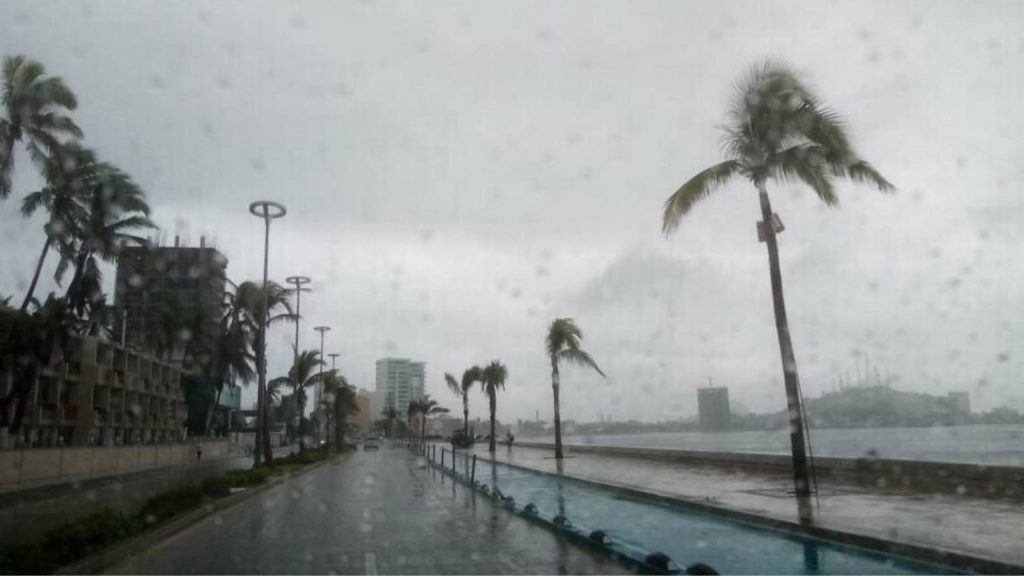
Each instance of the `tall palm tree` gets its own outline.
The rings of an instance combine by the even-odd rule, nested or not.
[[[808,185],[828,207],[839,203],[832,182],[838,177],[874,185],[884,193],[894,188],[876,169],[856,155],[839,115],[824,106],[792,69],[782,63],[766,60],[755,65],[739,83],[724,129],[723,147],[728,159],[697,174],[679,188],[666,202],[663,213],[663,229],[666,235],[674,231],[696,203],[737,175],[751,181],[758,193],[762,219],[758,224],[759,239],[767,244],[773,304],[787,399],[796,491],[799,496],[807,496],[810,491],[804,436],[804,420],[797,367],[786,315],[776,236],[781,230],[781,223],[771,207],[766,186],[768,179],[778,182],[798,180]]]
[[[559,393],[560,389],[560,375],[559,368],[562,361],[570,363],[590,367],[603,377],[604,374],[590,355],[580,347],[580,343],[583,338],[581,331],[572,318],[558,318],[553,321],[548,330],[546,338],[546,349],[552,369],[552,383],[554,402],[555,452],[556,459],[564,458],[562,449]]]
[[[297,355],[295,363],[289,370],[288,376],[275,378],[268,383],[268,387],[272,386],[277,387],[284,385],[291,386],[300,417],[299,424],[299,436],[300,452],[305,449],[303,437],[304,433],[302,417],[305,411],[306,399],[306,390],[314,386],[318,383],[336,375],[336,371],[332,370],[321,372],[320,368],[323,364],[318,350],[311,349],[303,351]]]
[[[496,400],[497,390],[503,390],[508,376],[507,368],[499,361],[495,359],[482,370],[481,386],[489,399],[490,423],[490,429],[489,452],[495,452],[496,448],[495,426],[496,410]]]
[[[468,410],[469,403],[468,398],[468,394],[475,383],[480,381],[482,376],[482,369],[478,366],[473,366],[463,372],[461,382],[457,381],[450,373],[445,374],[446,383],[450,391],[457,396],[461,397],[463,403],[464,425],[463,433],[467,438],[469,437]]]
[[[42,189],[26,195],[21,206],[21,215],[29,217],[42,207],[49,215],[44,225],[45,239],[31,282],[20,309],[26,310],[32,299],[46,256],[51,248],[57,250],[65,263],[74,257],[76,236],[81,223],[85,220],[85,210],[80,200],[94,175],[94,171],[97,161],[94,152],[75,143],[53,148],[49,154],[40,156],[39,164],[45,183]]]
[[[252,340],[253,353],[256,367],[266,366],[265,351],[258,343],[267,341],[261,335],[271,323],[295,319],[289,298],[290,291],[274,282],[268,282],[265,296],[262,283],[247,281],[240,284],[235,291],[235,299],[241,312],[240,318],[247,323],[256,337]],[[269,435],[269,403],[265,401],[266,390],[258,390],[257,404],[262,420],[260,434],[262,441],[262,458],[268,465],[272,464],[272,453]],[[266,325],[261,322],[263,318],[267,319]],[[266,314],[264,314],[264,302],[266,302]]]
[[[255,378],[254,356],[251,350],[252,346],[253,332],[240,318],[241,311],[237,308],[234,297],[230,293],[225,296],[224,308],[225,312],[219,320],[215,330],[205,338],[210,356],[201,365],[203,372],[215,387],[215,395],[212,403],[208,409],[204,431],[204,435],[209,435],[215,409],[218,403],[225,384],[231,381],[233,375],[247,385]]]
[[[76,97],[60,77],[46,76],[44,65],[23,55],[16,55],[4,59],[2,72],[3,78],[2,104],[5,117],[0,117],[0,199],[5,199],[10,195],[14,165],[14,151],[17,143],[25,142],[33,159],[38,160],[61,145],[63,138],[80,138],[82,133],[78,126],[62,112],[74,110],[77,106]]]

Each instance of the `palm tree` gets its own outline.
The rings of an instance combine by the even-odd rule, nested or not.
[[[737,93],[729,111],[723,142],[728,159],[699,173],[684,184],[666,201],[663,214],[663,231],[670,234],[694,205],[735,176],[742,176],[751,182],[758,192],[762,219],[758,224],[759,239],[767,244],[773,304],[787,399],[796,491],[800,497],[810,493],[805,450],[804,421],[797,368],[785,309],[776,235],[782,228],[777,215],[772,211],[766,186],[768,179],[778,182],[798,180],[808,185],[828,207],[838,205],[832,181],[839,177],[872,184],[885,193],[894,187],[869,164],[856,154],[838,115],[822,105],[817,96],[806,87],[799,76],[786,65],[768,59],[755,65],[737,87]]]
[[[17,434],[21,425],[30,393],[43,367],[49,365],[57,352],[70,349],[72,335],[82,331],[82,323],[72,312],[64,300],[51,293],[45,302],[36,306],[31,312],[11,310],[6,304],[0,307],[0,368],[4,368],[3,373],[12,372],[14,376],[13,385],[5,396],[0,399],[0,426],[8,426],[8,433]],[[12,402],[15,407],[12,419],[10,408]]]
[[[271,323],[295,319],[289,299],[290,291],[274,282],[268,282],[265,296],[262,283],[247,281],[239,285],[235,291],[235,297],[240,313],[240,317],[256,336],[252,341],[254,360],[257,367],[265,366],[265,351],[258,343],[267,341],[261,335]],[[258,390],[257,403],[262,421],[260,433],[262,441],[262,456],[267,465],[272,464],[272,453],[269,436],[269,403],[265,401],[266,390]],[[266,302],[266,314],[264,314],[264,302]],[[266,324],[261,323],[263,318],[267,319]]]
[[[448,373],[445,374],[446,383],[450,391],[461,398],[463,403],[464,425],[463,433],[465,437],[469,438],[468,411],[468,393],[472,388],[474,383],[479,382],[482,376],[482,369],[478,366],[473,366],[463,372],[461,383],[455,380],[454,376]]]
[[[325,396],[329,401],[331,413],[333,413],[334,427],[334,444],[337,449],[341,450],[344,437],[344,433],[347,427],[347,417],[358,410],[355,391],[344,376],[333,370],[324,374],[324,386]]]
[[[51,149],[50,154],[40,157],[39,163],[45,183],[43,188],[27,195],[23,200],[21,208],[22,215],[28,217],[34,214],[37,209],[44,208],[49,215],[44,225],[45,239],[31,282],[20,309],[26,311],[32,299],[48,251],[52,248],[59,252],[64,264],[74,257],[76,236],[81,222],[85,220],[85,211],[79,199],[87,188],[97,161],[92,151],[73,143]],[[63,266],[58,268],[58,275],[62,270]]]
[[[440,406],[436,400],[430,398],[428,394],[423,397],[410,403],[410,414],[414,413],[420,415],[421,433],[420,437],[421,441],[425,441],[425,428],[427,416],[435,415],[451,412],[447,408]]]
[[[507,368],[499,361],[494,360],[482,370],[481,387],[489,397],[490,421],[490,429],[489,452],[495,452],[496,448],[495,426],[496,408],[496,396],[499,389],[503,390],[508,374]]]
[[[87,178],[86,186],[79,198],[83,219],[74,231],[78,244],[74,264],[75,272],[67,290],[66,295],[75,310],[81,311],[101,293],[102,276],[96,261],[96,257],[107,262],[116,262],[122,247],[130,245],[142,246],[146,244],[146,239],[135,234],[138,229],[156,228],[149,218],[150,208],[140,187],[124,172],[109,163],[100,163],[89,167],[90,173]],[[62,260],[62,266],[58,268],[58,278],[67,260]]]
[[[204,435],[209,435],[214,413],[225,384],[231,380],[233,375],[247,385],[255,378],[254,356],[251,351],[253,334],[249,328],[240,318],[241,313],[232,294],[228,293],[223,304],[225,311],[212,334],[207,339],[210,356],[202,365],[203,372],[215,387],[215,395],[212,403],[208,409],[204,431]]]
[[[561,437],[560,407],[559,400],[560,376],[559,367],[561,361],[591,367],[602,376],[605,376],[590,355],[579,347],[583,337],[581,331],[571,318],[558,318],[550,325],[546,338],[546,349],[552,369],[552,382],[554,401],[555,453],[556,459],[564,458]]]
[[[302,420],[305,411],[306,397],[306,390],[320,382],[337,374],[333,369],[322,373],[319,369],[323,363],[317,350],[312,349],[303,351],[297,355],[295,364],[291,367],[287,376],[273,379],[268,383],[268,387],[278,387],[284,385],[291,386],[300,416],[299,425],[299,439],[300,451],[304,451],[304,432]]]
[[[38,160],[60,146],[62,137],[80,138],[82,133],[78,126],[61,112],[74,110],[77,106],[76,97],[60,77],[46,76],[44,65],[21,54],[5,58],[3,65],[3,110],[6,117],[0,118],[0,199],[5,199],[10,195],[14,165],[14,149],[17,142],[25,142],[33,159]]]

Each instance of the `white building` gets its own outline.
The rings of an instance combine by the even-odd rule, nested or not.
[[[404,418],[411,400],[422,398],[424,394],[425,372],[425,364],[407,359],[393,358],[385,358],[377,360],[376,367],[376,393],[383,397],[383,405],[381,409],[395,408],[400,418]]]

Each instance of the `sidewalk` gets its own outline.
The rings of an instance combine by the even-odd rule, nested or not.
[[[956,496],[913,495],[867,491],[860,487],[821,484],[815,524],[824,528],[932,548],[937,548],[1011,564],[1024,565],[1024,506],[1015,502]],[[704,504],[790,522],[798,522],[796,502],[790,494],[793,479],[787,475],[737,473],[710,467],[703,468],[659,461],[590,454],[572,454],[571,447],[566,447],[566,458],[561,461],[561,473],[570,477],[639,490],[661,496]],[[503,446],[495,452],[495,460],[554,474],[559,473],[559,462],[553,458],[553,450],[517,447],[510,452]],[[486,444],[475,448],[478,458],[490,459]]]
[[[123,474],[119,474],[4,493],[0,494],[0,541],[15,542],[30,540],[58,525],[107,508],[131,513],[153,496],[180,487],[197,483],[203,479],[232,469],[249,468],[252,464],[252,457],[238,453],[224,458]],[[286,456],[292,447],[276,448],[275,455]]]

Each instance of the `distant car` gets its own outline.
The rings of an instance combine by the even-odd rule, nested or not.
[[[363,451],[369,451],[373,450],[375,451],[379,449],[379,444],[376,439],[368,438],[363,440]]]

